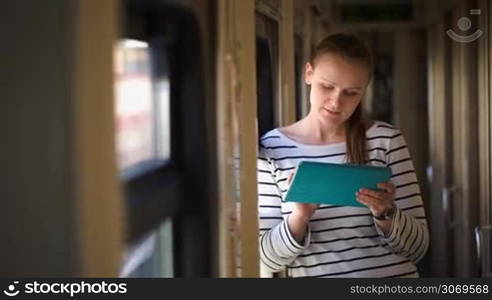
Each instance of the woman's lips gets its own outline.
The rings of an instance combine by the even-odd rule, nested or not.
[[[322,108],[331,114],[337,115],[341,113],[342,112],[333,111],[329,109],[325,108]]]

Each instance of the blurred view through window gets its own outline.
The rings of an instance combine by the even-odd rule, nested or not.
[[[116,147],[119,170],[124,174],[129,175],[141,174],[150,169],[162,166],[170,158],[170,124],[169,101],[169,81],[167,77],[154,78],[151,66],[151,51],[147,42],[130,39],[123,39],[118,42],[115,51],[115,84],[116,100],[115,105],[116,125]]]

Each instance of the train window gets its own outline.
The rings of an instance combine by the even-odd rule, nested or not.
[[[278,82],[278,23],[273,19],[257,12],[256,17],[256,54],[257,76],[257,97],[258,135],[260,136],[272,129],[277,125],[278,121],[276,117]]]
[[[257,95],[258,103],[257,108],[259,137],[261,136],[274,127],[273,88],[272,65],[270,51],[268,40],[257,36],[256,40],[257,62]]]
[[[154,78],[151,68],[151,59],[149,43],[140,40],[130,39],[123,39],[117,45],[115,51],[115,85],[116,99],[115,104],[116,126],[116,138],[118,165],[121,172],[127,176],[136,174],[140,174],[150,168],[160,166],[170,158],[170,136],[169,95],[169,81],[166,77]]]
[[[174,277],[173,248],[173,225],[171,219],[166,219],[159,227],[141,239],[140,243],[136,243],[127,248],[124,254],[124,263],[120,271],[119,277]]]
[[[149,36],[144,27],[140,27],[140,32],[134,29],[115,45],[115,119],[116,151],[121,178],[125,188],[128,231],[126,235],[127,246],[125,250],[123,263],[120,272],[120,277],[173,277],[172,251],[161,252],[173,246],[173,238],[162,232],[169,232],[172,227],[172,217],[163,221],[164,216],[172,215],[172,210],[165,208],[175,204],[179,200],[172,196],[178,194],[177,188],[168,182],[177,172],[171,161],[171,101],[168,56],[168,49],[161,37]],[[142,26],[142,18],[128,17],[128,23]],[[163,180],[167,173],[168,180]],[[171,195],[166,200],[165,194]]]
[[[303,115],[303,99],[302,94],[304,82],[303,84],[303,77],[302,73],[304,69],[303,63],[302,46],[302,38],[298,34],[294,34],[294,48],[295,46],[294,55],[294,59],[295,81],[295,87],[296,109],[296,120],[302,119]]]
[[[122,38],[116,46],[116,111],[118,156],[125,203],[125,237],[126,247],[120,273],[121,277],[165,277],[210,276],[209,257],[211,223],[209,206],[213,204],[209,196],[211,187],[205,183],[210,174],[207,162],[213,149],[207,143],[206,100],[205,83],[200,36],[196,17],[186,5],[177,6],[165,0],[125,0],[123,7]]]
[[[382,34],[377,34],[373,39],[373,54],[375,58],[373,81],[373,101],[371,110],[372,116],[376,119],[390,123],[393,123],[393,105],[394,85],[393,80],[394,76],[393,72],[394,66],[394,54],[391,52],[393,43],[393,38]],[[383,42],[386,40],[386,44]]]
[[[398,1],[339,1],[339,8],[341,17],[343,21],[348,22],[387,22],[391,21],[395,22],[410,21],[414,18],[413,4],[411,0],[400,0]]]

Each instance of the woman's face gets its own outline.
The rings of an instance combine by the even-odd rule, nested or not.
[[[305,80],[306,84],[311,85],[310,98],[311,106],[310,111],[319,121],[326,124],[338,126],[342,124],[350,117],[360,102],[364,94],[369,81],[369,73],[366,67],[355,62],[352,62],[341,56],[336,54],[324,54],[317,58],[314,66],[309,63],[306,64],[306,69]]]

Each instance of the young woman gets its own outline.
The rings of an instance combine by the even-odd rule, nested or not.
[[[305,81],[310,87],[310,112],[305,118],[291,125],[270,131],[261,138],[258,163],[260,236],[260,252],[262,264],[274,273],[287,267],[289,277],[418,277],[416,264],[426,253],[429,243],[429,234],[419,187],[411,158],[402,133],[389,124],[379,121],[367,121],[362,118],[361,100],[371,77],[373,66],[370,51],[357,37],[349,34],[333,34],[324,39],[317,47],[312,58],[305,67]],[[355,197],[367,207],[353,207],[283,202],[290,182],[290,177],[297,166],[302,160],[339,163],[365,164],[390,167],[392,171],[390,182],[379,183],[380,191],[361,189]]]

